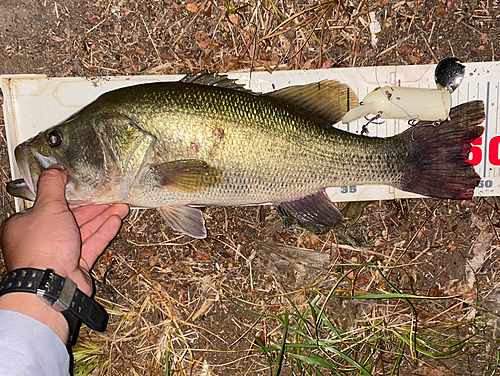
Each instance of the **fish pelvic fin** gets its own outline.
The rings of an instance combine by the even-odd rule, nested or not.
[[[325,233],[331,228],[343,223],[344,219],[342,214],[338,208],[332,203],[325,190],[323,190],[313,195],[304,197],[297,200],[284,202],[277,204],[278,212],[285,228],[302,228],[310,231],[314,233]]]
[[[203,212],[199,209],[187,206],[165,206],[157,209],[165,221],[166,224],[174,230],[195,238],[205,238],[207,234]]]
[[[482,135],[484,128],[479,126],[485,119],[484,103],[480,101],[471,101],[452,108],[449,119],[436,126],[418,124],[399,135],[408,146],[409,160],[405,174],[399,183],[394,185],[400,189],[430,197],[450,199],[472,199],[475,187],[480,183],[480,177],[475,171],[473,165],[468,160],[472,142]]]

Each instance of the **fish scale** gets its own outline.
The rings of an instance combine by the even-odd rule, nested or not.
[[[221,170],[224,184],[204,190],[202,197],[197,193],[170,192],[151,186],[153,199],[148,195],[147,202],[143,201],[144,195],[138,192],[136,198],[133,190],[129,200],[138,206],[157,206],[158,202],[166,204],[235,205],[285,201],[317,192],[321,188],[348,184],[391,183],[401,175],[400,171],[404,166],[404,151],[394,145],[394,139],[368,138],[321,126],[321,119],[310,119],[310,114],[280,101],[231,90],[215,90],[211,87],[182,86],[157,93],[154,84],[148,88],[145,84],[143,90],[152,90],[151,95],[144,95],[142,101],[131,108],[130,117],[145,130],[157,137],[158,145],[154,147],[162,163],[179,159],[200,158],[212,166]],[[140,109],[150,107],[152,102],[169,103],[168,107],[153,111],[147,115]],[[224,129],[224,138],[216,148],[213,144],[213,129]],[[201,150],[195,155],[190,151],[192,142],[199,142]],[[131,100],[124,95],[123,102],[127,103]],[[163,130],[158,128],[157,123],[164,124]]]

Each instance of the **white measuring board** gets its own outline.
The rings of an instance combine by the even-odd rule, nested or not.
[[[176,81],[183,77],[178,75],[162,76],[132,76],[89,79],[68,77],[64,78],[49,78],[44,75],[2,75],[0,79],[0,83],[4,98],[4,115],[12,179],[22,178],[14,161],[13,152],[16,145],[35,135],[42,130],[55,125],[94,100],[102,93],[120,87],[149,82],[168,81]],[[435,65],[422,65],[420,66],[394,66],[332,69],[301,71],[277,71],[272,74],[265,72],[242,73],[232,73],[228,76],[237,79],[255,92],[266,92],[292,85],[299,85],[329,79],[348,84],[357,94],[360,101],[370,92],[377,87],[387,85],[395,85],[412,87],[435,88],[434,75]],[[484,100],[486,109],[485,131],[482,137],[474,142],[470,158],[482,179],[475,191],[476,196],[500,195],[500,154],[499,95],[500,63],[488,62],[486,63],[467,63],[465,77],[461,85],[452,95],[453,106],[467,101],[479,99]],[[327,191],[333,201],[377,200],[420,196],[385,186],[349,186],[337,188],[328,188]],[[387,137],[403,131],[408,127],[407,121],[390,119],[378,125],[369,124],[369,136]],[[337,124],[340,129],[358,133],[366,120],[360,119],[347,125]],[[22,200],[16,199],[17,210],[24,208]]]

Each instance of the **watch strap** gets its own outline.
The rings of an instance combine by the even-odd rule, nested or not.
[[[77,288],[75,283],[71,279],[62,277],[56,274],[53,270],[49,269],[43,270],[31,268],[23,268],[9,272],[0,283],[0,296],[12,292],[19,292],[34,293],[41,296],[51,304],[58,311],[65,312],[64,317],[72,315],[84,323],[90,328],[101,332],[105,330],[108,319],[108,315],[103,306],[90,298]],[[72,325],[69,321],[70,330]]]
[[[82,321],[81,321],[74,315],[68,311],[62,311],[61,314],[63,315],[67,322],[69,331],[67,343],[65,344],[69,347],[73,347],[75,345],[78,338],[80,328]]]

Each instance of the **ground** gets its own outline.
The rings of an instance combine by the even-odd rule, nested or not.
[[[96,297],[110,312],[110,323],[105,334],[83,329],[75,353],[77,374],[140,375],[267,375],[277,371],[284,332],[289,347],[284,350],[281,374],[314,374],[313,365],[324,374],[477,375],[498,374],[498,262],[500,213],[496,196],[463,201],[424,199],[371,202],[364,207],[341,204],[349,223],[320,236],[299,229],[284,229],[274,207],[205,208],[209,237],[201,241],[179,235],[165,226],[156,211],[132,211],[121,231],[95,266]],[[312,69],[382,65],[434,64],[444,57],[457,56],[465,62],[494,61],[500,48],[498,32],[500,11],[498,1],[421,0],[413,1],[279,1],[204,1],[190,3],[165,0],[1,0],[0,5],[0,74],[45,74],[49,76],[94,76],[190,73],[204,69],[221,72],[240,70]],[[4,191],[10,173],[2,126],[1,189],[2,220],[14,213],[12,198]],[[371,43],[368,13],[373,11],[382,26],[376,46]],[[359,294],[379,294],[380,299],[365,295],[365,299],[348,299]]]

